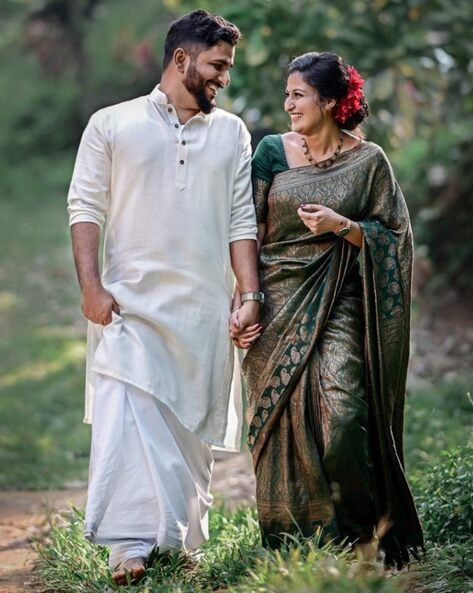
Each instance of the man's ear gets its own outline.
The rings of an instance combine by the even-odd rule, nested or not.
[[[175,64],[177,69],[180,73],[184,73],[184,72],[186,68],[186,62],[189,56],[188,55],[186,51],[182,48],[177,48],[174,53],[173,58],[173,60]]]

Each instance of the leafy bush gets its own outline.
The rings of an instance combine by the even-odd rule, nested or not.
[[[428,591],[448,592],[449,593],[471,593],[473,590],[473,539],[460,544],[448,544],[440,546],[436,546],[429,550],[429,562],[424,573],[424,577],[423,582]]]
[[[442,453],[438,462],[432,466],[424,475],[414,481],[418,506],[422,519],[426,537],[429,541],[440,544],[459,543],[465,543],[471,541],[473,532],[473,506],[472,502],[473,482],[473,446],[464,446]]]

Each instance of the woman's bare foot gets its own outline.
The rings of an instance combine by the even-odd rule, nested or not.
[[[377,538],[375,538],[369,542],[363,543],[355,543],[353,547],[355,555],[359,561],[369,563],[373,563],[376,561],[378,546],[378,542]]]
[[[112,574],[112,579],[116,585],[126,585],[129,581],[133,582],[137,582],[144,576],[146,568],[145,561],[141,556],[136,558],[131,558],[121,563]]]

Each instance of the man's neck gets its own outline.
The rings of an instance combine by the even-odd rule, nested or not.
[[[180,84],[178,85],[174,84],[163,75],[163,77],[159,85],[159,90],[165,94],[170,104],[172,104],[176,110],[178,118],[181,124],[185,123],[195,115],[200,112],[194,97],[187,91],[184,86]]]

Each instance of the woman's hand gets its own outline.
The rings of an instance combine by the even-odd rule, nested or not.
[[[345,218],[330,208],[317,204],[308,204],[306,205],[302,205],[298,208],[297,212],[302,221],[311,232],[317,235],[335,231],[343,226],[346,221]]]
[[[251,323],[250,319],[254,316],[252,315],[247,319],[248,316],[244,306],[242,306],[232,312],[230,319],[230,325],[229,329],[231,338],[235,346],[242,349],[248,349],[261,334],[262,326],[258,323]],[[255,304],[259,307],[259,303],[250,301],[249,303],[253,309]]]

